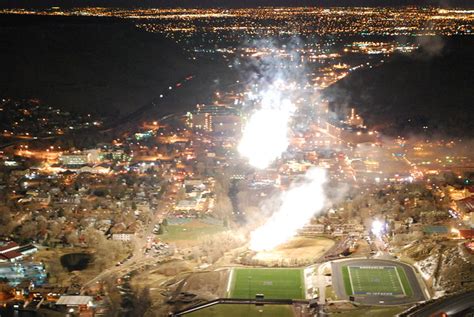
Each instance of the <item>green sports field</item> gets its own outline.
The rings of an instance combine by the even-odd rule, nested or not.
[[[402,268],[395,266],[343,266],[342,271],[345,289],[347,295],[360,295],[407,296],[412,296],[412,291],[404,270]]]
[[[231,274],[230,289],[230,297],[235,298],[255,298],[256,294],[264,294],[265,299],[305,299],[305,289],[303,279],[303,271],[300,269],[270,269],[258,268],[254,269],[246,268],[234,268]]]
[[[220,317],[224,316],[229,317],[239,317],[243,316],[248,317],[293,317],[294,315],[291,306],[285,305],[265,305],[261,306],[241,304],[242,305],[224,304],[216,305],[184,315],[184,316],[188,317]]]

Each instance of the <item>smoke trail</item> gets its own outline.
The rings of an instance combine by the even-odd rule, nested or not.
[[[301,100],[305,100],[305,106],[310,104],[309,99],[302,96],[309,93],[306,89],[308,83],[298,48],[302,46],[298,39],[292,39],[292,41],[282,46],[278,46],[270,40],[255,41],[249,44],[251,48],[256,48],[259,54],[243,67],[244,80],[249,82],[248,90],[243,102],[243,110],[249,112],[250,116],[245,126],[242,139],[238,147],[240,154],[247,159],[252,166],[262,169],[267,167],[287,150],[289,143],[289,135],[290,121],[298,109],[302,109]]]
[[[277,81],[269,86],[267,90],[260,94],[261,102],[261,108],[252,114],[244,129],[242,138],[238,148],[241,155],[247,158],[252,166],[263,169],[270,165],[276,159],[286,150],[289,144],[288,131],[289,120],[295,109],[294,105],[287,99],[283,98],[281,93],[283,82]]]
[[[290,143],[290,134],[297,130],[301,131],[308,127],[300,121],[298,125],[292,125],[293,118],[300,120],[303,114],[310,118],[319,98],[319,94],[307,80],[304,63],[298,55],[298,40],[283,49],[290,55],[281,54],[282,50],[273,46],[271,42],[256,42],[252,44],[259,47],[259,52],[272,52],[260,56],[251,67],[254,71],[246,74],[250,79],[251,87],[244,103],[246,107],[255,107],[244,128],[243,135],[238,147],[240,154],[247,159],[252,166],[262,169],[267,167],[286,151]],[[326,200],[323,185],[326,180],[325,170],[315,168],[308,171],[300,181],[292,185],[290,189],[281,195],[280,199],[281,203],[265,224],[251,233],[250,248],[254,250],[271,249],[283,243],[295,235],[299,229],[305,225],[315,213],[320,211],[325,206]]]
[[[326,170],[319,168],[313,168],[308,170],[304,177],[303,182],[292,186],[288,191],[282,194],[282,203],[279,209],[271,217],[266,223],[251,233],[250,249],[257,251],[272,249],[288,240],[297,234],[297,231],[307,224],[314,215],[322,210],[326,203],[326,198],[323,186],[326,181]]]

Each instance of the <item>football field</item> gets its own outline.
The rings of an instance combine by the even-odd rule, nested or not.
[[[195,311],[189,314],[183,315],[186,317],[217,317],[221,316],[230,317],[243,317],[241,316],[250,317],[294,317],[292,306],[288,305],[267,305],[261,306],[241,304],[234,304],[236,305],[228,304],[224,304],[222,305],[218,305],[210,306],[200,310]]]
[[[235,298],[255,298],[256,294],[263,294],[265,299],[305,299],[305,288],[303,280],[303,271],[300,269],[294,269],[280,268],[276,269],[258,268],[234,268],[231,274],[229,288],[230,297]]]
[[[395,266],[343,266],[342,268],[345,290],[347,295],[371,295],[394,296],[411,296],[412,292],[408,280],[404,271],[402,268]]]

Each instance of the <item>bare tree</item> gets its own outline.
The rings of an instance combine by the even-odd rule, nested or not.
[[[15,226],[16,225],[12,222],[12,218],[10,210],[7,206],[1,206],[0,209],[0,234],[3,235],[10,235],[13,230]]]

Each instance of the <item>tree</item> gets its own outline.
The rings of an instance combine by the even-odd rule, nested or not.
[[[79,243],[79,239],[78,235],[76,231],[73,231],[66,235],[66,237],[65,237],[68,244],[73,245],[77,245]]]
[[[134,308],[133,310],[134,316],[141,317],[145,315],[150,308],[152,304],[152,301],[150,295],[150,291],[148,287],[145,287],[139,291],[136,292],[138,296],[134,296],[133,300],[133,304]]]
[[[227,195],[223,193],[219,194],[216,199],[216,203],[214,209],[214,214],[218,217],[223,219],[231,215],[232,215],[233,209],[232,203]]]
[[[157,233],[158,235],[162,235],[164,232],[163,225],[160,225],[158,230]]]
[[[37,228],[38,230],[36,223],[32,222],[26,222],[21,226],[20,233],[21,238],[25,240],[30,240],[36,237],[38,233]]]
[[[58,238],[58,237],[62,232],[62,224],[56,221],[54,221],[49,223],[48,233],[50,238]]]
[[[12,220],[10,209],[6,206],[1,206],[0,209],[0,234],[3,235],[10,235],[12,232],[15,226]]]

